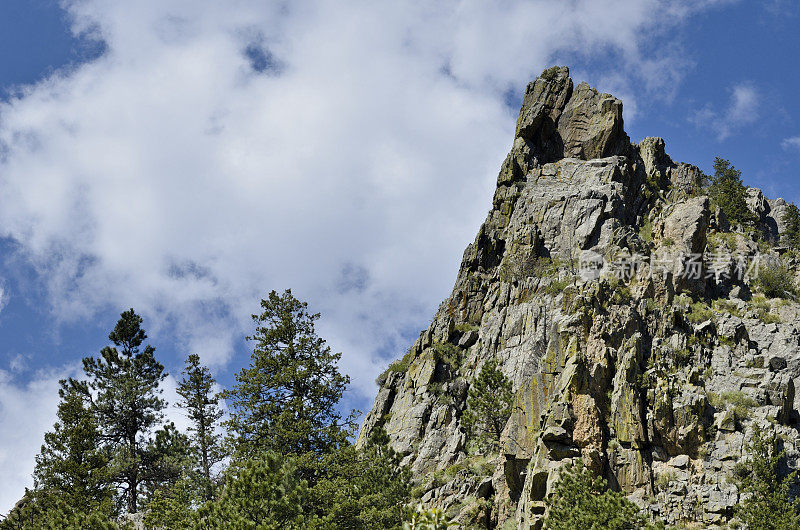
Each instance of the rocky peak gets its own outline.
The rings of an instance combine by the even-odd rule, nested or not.
[[[532,156],[539,162],[545,163],[565,158],[576,158],[587,160],[628,153],[629,140],[623,129],[622,102],[608,94],[602,94],[584,82],[574,89],[568,67],[552,67],[527,86],[517,124],[515,137],[521,139]]]
[[[759,190],[748,191],[748,204],[759,220],[752,231],[733,231],[703,193],[703,173],[695,166],[675,162],[666,154],[664,139],[648,137],[635,146],[624,132],[621,101],[581,83],[575,88],[566,67],[553,67],[527,86],[511,149],[500,170],[491,211],[466,250],[453,291],[409,351],[378,379],[379,393],[361,431],[361,441],[378,425],[384,426],[395,448],[413,469],[421,502],[443,507],[465,527],[541,528],[547,499],[562,465],[578,458],[653,515],[669,523],[693,521],[711,528],[728,522],[739,493],[728,479],[756,424],[778,432],[787,441],[787,455],[794,466],[800,456],[793,383],[800,375],[800,304],[750,294],[757,289],[748,278],[735,276],[738,260],[750,260],[760,251],[776,257],[780,251],[767,243],[780,237],[785,201],[768,201]],[[491,358],[513,384],[515,401],[496,452],[482,453],[472,445],[461,422],[471,381]],[[596,274],[583,274],[586,257],[601,262]],[[714,262],[693,262],[698,253],[715,254]],[[629,266],[634,256],[651,256],[644,266]]]

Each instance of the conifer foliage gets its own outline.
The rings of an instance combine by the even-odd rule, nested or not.
[[[351,443],[355,413],[343,419],[337,407],[349,381],[338,369],[339,353],[334,353],[316,333],[313,324],[319,318],[288,291],[280,294],[273,291],[262,303],[262,314],[255,316],[254,349],[250,365],[237,374],[235,386],[227,393],[231,412],[228,440],[221,437],[222,399],[213,376],[196,355],[188,356],[178,388],[179,404],[190,421],[188,434],[163,421],[164,401],[159,387],[166,374],[146,340],[141,318],[132,310],[124,312],[109,337],[113,345],[84,360],[85,380],[63,381],[58,421],[46,438],[37,462],[34,488],[5,520],[0,520],[0,530],[14,529],[67,528],[113,529],[125,526],[120,518],[127,512],[142,517],[146,528],[316,529],[335,530],[400,528],[410,496],[410,473],[390,446],[388,436],[379,425],[361,448]],[[226,464],[219,479],[214,473]]]
[[[209,369],[201,364],[199,355],[193,354],[188,357],[183,374],[183,378],[179,383],[177,391],[181,398],[179,405],[185,410],[191,423],[189,430],[191,434],[192,448],[198,459],[198,471],[203,491],[204,500],[212,500],[214,492],[214,482],[212,474],[212,468],[223,459],[222,436],[218,431],[218,424],[223,414],[220,404],[220,397],[215,389],[216,382]]]
[[[800,210],[794,203],[789,203],[782,219],[784,225],[784,229],[782,235],[782,243],[793,249],[800,249]]]
[[[86,357],[82,363],[88,379],[88,383],[76,383],[76,388],[82,388],[86,396],[96,395],[93,401],[93,407],[103,439],[113,458],[114,481],[122,487],[125,505],[129,513],[138,512],[140,491],[145,477],[144,470],[147,457],[148,434],[161,420],[165,402],[160,396],[159,384],[166,376],[163,366],[155,358],[155,348],[149,345],[142,346],[147,337],[142,325],[142,318],[131,309],[123,312],[109,338],[114,345],[103,348],[99,357]]]
[[[746,193],[747,189],[742,182],[741,173],[727,160],[717,157],[714,163],[714,172],[709,189],[709,194],[716,205],[718,205],[730,223],[746,226],[750,225],[757,220],[755,216],[748,207],[746,200]]]
[[[239,454],[248,455],[270,450],[285,454],[310,456],[328,453],[343,442],[354,426],[351,418],[343,419],[336,408],[350,379],[341,374],[336,366],[342,354],[333,352],[315,332],[315,323],[321,315],[309,313],[307,303],[297,300],[289,289],[280,294],[273,290],[261,304],[262,314],[252,316],[257,325],[254,335],[247,338],[255,343],[250,365],[237,373],[234,387],[224,394],[229,403],[231,417],[227,425]]]
[[[85,394],[70,386],[67,381],[61,381],[60,398],[57,414],[58,419],[51,432],[45,433],[45,442],[36,458],[34,477],[35,490],[39,493],[40,500],[45,496],[58,497],[62,505],[83,512],[99,511],[105,513],[112,513],[113,489],[110,485],[109,457],[101,446],[101,434]]]
[[[549,500],[549,511],[544,524],[548,530],[634,530],[663,528],[663,525],[653,525],[639,511],[638,507],[630,501],[621,493],[609,490],[605,481],[590,471],[579,461],[577,465],[568,464],[562,469],[551,498]]]
[[[470,438],[482,447],[496,448],[503,430],[512,410],[513,398],[512,383],[499,369],[496,360],[492,359],[485,363],[477,377],[470,386],[467,399],[467,407],[462,417],[462,423],[465,427]]]
[[[737,506],[736,513],[749,530],[786,530],[800,528],[800,501],[790,492],[797,479],[797,472],[782,473],[781,461],[785,458],[785,453],[780,447],[780,440],[775,433],[766,434],[756,425],[751,443],[747,447],[750,460],[737,465],[734,471],[738,478],[743,501]]]

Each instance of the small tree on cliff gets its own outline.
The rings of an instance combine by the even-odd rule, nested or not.
[[[297,300],[289,289],[282,294],[272,291],[266,300],[261,300],[262,314],[252,316],[257,325],[255,334],[247,339],[256,342],[250,365],[236,374],[234,387],[223,394],[230,406],[230,419],[227,423],[238,457],[248,457],[270,450],[280,454],[297,456],[299,469],[309,478],[304,468],[343,443],[354,427],[352,418],[343,419],[336,408],[349,381],[348,377],[340,373],[337,366],[341,354],[333,352],[315,332],[315,323],[320,314],[309,314],[307,303]]]
[[[655,525],[651,524],[638,508],[621,493],[609,490],[605,481],[596,476],[579,461],[577,465],[567,464],[562,470],[553,492],[548,501],[549,511],[544,524],[548,530],[634,530],[664,528],[661,524]]]
[[[512,411],[513,397],[512,384],[499,369],[496,361],[492,359],[484,364],[479,374],[469,388],[466,406],[461,422],[467,431],[468,437],[481,446],[487,446],[494,448],[498,445],[503,429]]]
[[[717,157],[714,163],[714,172],[709,189],[709,193],[714,203],[718,205],[731,223],[738,223],[744,225],[750,224],[758,220],[748,207],[746,200],[746,188],[743,184],[741,177],[741,171],[737,170],[728,160]]]
[[[793,249],[800,249],[800,210],[795,204],[791,203],[788,206],[782,218],[782,221],[784,225],[784,230],[782,236],[782,243]]]
[[[766,435],[756,426],[752,441],[746,448],[751,460],[737,465],[734,471],[738,479],[740,491],[743,499],[736,509],[736,513],[749,530],[784,530],[800,528],[800,500],[793,497],[790,490],[797,478],[796,472],[781,476],[781,460],[785,458],[785,452],[779,449],[779,440],[776,434]]]

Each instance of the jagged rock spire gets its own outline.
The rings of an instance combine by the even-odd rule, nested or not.
[[[528,84],[517,123],[515,137],[525,141],[532,153],[541,163],[550,162],[564,158],[576,158],[586,160],[626,154],[629,149],[629,140],[623,129],[622,102],[608,94],[603,94],[583,82],[575,89],[567,67],[553,67],[543,72],[539,78]]]

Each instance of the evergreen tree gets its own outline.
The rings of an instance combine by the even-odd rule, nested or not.
[[[623,494],[609,490],[605,481],[597,477],[580,462],[575,466],[568,464],[564,467],[552,494],[548,500],[549,510],[544,525],[548,530],[633,530],[663,528],[663,525],[652,525],[639,511],[638,507],[626,498]]]
[[[87,395],[96,395],[93,405],[104,441],[112,452],[115,480],[123,489],[123,500],[129,513],[137,513],[140,489],[146,474],[145,463],[147,459],[147,434],[160,421],[165,404],[160,395],[159,383],[166,377],[164,368],[154,357],[155,349],[149,345],[142,347],[147,335],[141,327],[142,319],[132,309],[123,313],[109,337],[114,346],[102,348],[100,358],[88,357],[83,360],[84,370],[89,377]]]
[[[157,492],[170,492],[177,483],[191,472],[194,460],[189,439],[186,435],[178,431],[173,422],[171,422],[165,426],[157,430],[153,439],[149,441],[143,453],[143,466],[142,478],[143,490],[148,500],[152,500]]]
[[[221,436],[217,431],[218,423],[223,414],[219,404],[220,396],[214,391],[215,381],[208,368],[200,364],[200,360],[198,355],[193,354],[188,357],[183,373],[184,377],[179,383],[177,391],[181,398],[180,406],[186,411],[192,423],[189,427],[193,448],[198,456],[199,464],[199,473],[201,477],[204,499],[208,500],[212,499],[214,494],[214,484],[212,478],[212,467],[222,460]]]
[[[267,452],[262,457],[248,461],[230,470],[219,499],[206,504],[198,510],[198,523],[193,527],[204,529],[213,529],[224,528],[234,530],[287,530],[307,528],[306,519],[303,515],[303,505],[307,492],[306,483],[298,478],[298,473],[291,462],[273,452]]]
[[[184,475],[168,489],[157,489],[148,503],[144,521],[146,528],[183,529],[192,528],[196,521],[195,507],[202,505],[204,500],[200,495],[201,491],[194,476],[188,476]]]
[[[782,221],[784,225],[784,230],[782,236],[782,243],[793,249],[800,249],[800,210],[795,204],[791,203],[787,206],[787,209],[783,216]]]
[[[296,299],[288,289],[282,294],[272,291],[267,299],[261,302],[262,314],[252,316],[257,325],[255,334],[247,339],[256,342],[249,367],[244,368],[235,376],[236,382],[232,390],[223,393],[230,406],[231,417],[227,424],[234,444],[239,455],[253,455],[260,451],[271,450],[286,455],[297,455],[301,460],[298,465],[304,469],[321,456],[333,450],[344,441],[353,428],[353,418],[343,419],[335,408],[350,379],[340,373],[337,366],[341,353],[333,353],[322,338],[317,336],[314,324],[320,314],[309,314],[306,303]]]
[[[476,379],[471,384],[468,392],[466,409],[460,421],[467,431],[469,437],[482,446],[496,447],[499,442],[503,430],[512,410],[513,398],[512,384],[499,369],[496,361],[492,359],[485,363]]]
[[[41,530],[70,529],[93,530],[117,530],[121,527],[103,510],[81,509],[68,505],[55,494],[47,492],[36,492],[26,491],[25,496],[4,519],[0,520],[0,530]]]
[[[718,205],[730,222],[745,225],[751,224],[757,220],[755,216],[748,207],[746,201],[746,188],[743,184],[741,177],[741,172],[731,165],[730,161],[717,157],[714,163],[714,175],[711,179],[709,193],[714,203]]]
[[[796,471],[781,477],[781,461],[785,456],[785,452],[779,449],[778,438],[775,433],[766,436],[757,425],[747,451],[750,455],[750,460],[737,465],[734,471],[738,479],[742,501],[736,508],[736,513],[749,530],[786,530],[800,528],[800,501],[791,494],[791,489],[797,478]]]
[[[101,436],[85,392],[79,391],[75,382],[70,383],[62,380],[59,395],[61,399],[57,413],[58,419],[51,432],[45,433],[45,442],[36,458],[34,477],[35,491],[39,499],[49,495],[57,497],[62,505],[76,512],[87,513],[94,511],[109,514],[113,512],[113,489],[110,483],[109,459],[106,453],[100,448]]]
[[[372,529],[397,528],[402,522],[407,511],[405,507],[410,497],[410,470],[400,466],[400,458],[389,445],[389,438],[381,426],[373,430],[365,446],[359,449],[349,444],[326,456],[323,467],[324,473],[309,493],[307,513],[314,513],[317,517],[310,527],[329,530]]]

